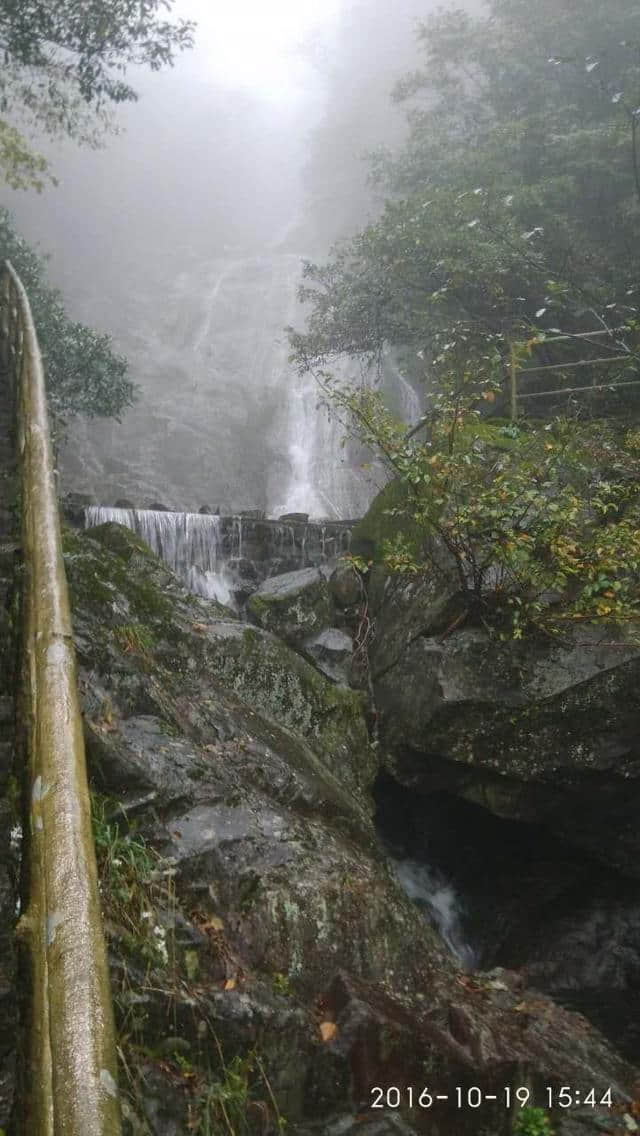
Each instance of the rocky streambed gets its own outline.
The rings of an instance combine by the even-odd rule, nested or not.
[[[372,578],[367,595],[345,565],[328,574],[314,569],[267,581],[248,599],[246,620],[213,600],[193,595],[132,531],[112,523],[65,536],[91,779],[96,793],[96,832],[123,1064],[122,1079],[126,1130],[151,1136],[223,1132],[319,1134],[427,1132],[437,1136],[506,1136],[537,1117],[504,1108],[518,1087],[540,1105],[571,1085],[572,1105],[549,1113],[557,1136],[634,1131],[638,1048],[628,1016],[610,1009],[638,991],[638,859],[637,652],[623,644],[571,645],[564,656],[520,654],[459,632],[440,642],[438,597]],[[398,864],[415,864],[413,890]],[[360,648],[371,625],[369,665]]]

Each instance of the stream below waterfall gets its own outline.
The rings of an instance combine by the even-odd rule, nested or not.
[[[477,952],[466,939],[462,924],[463,913],[460,896],[442,874],[425,863],[410,859],[392,860],[395,873],[401,886],[408,896],[426,915],[436,927],[445,943],[462,968],[468,970],[474,969],[478,962]]]
[[[437,929],[461,968],[489,970],[500,966],[520,972],[527,985],[547,993],[568,1008],[582,1012],[632,1060],[640,1058],[640,900],[636,881],[615,873],[539,827],[495,817],[486,810],[441,792],[422,797],[383,775],[376,786],[377,826],[401,886]]]

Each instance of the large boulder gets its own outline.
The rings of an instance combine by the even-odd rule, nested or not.
[[[245,627],[217,605],[189,594],[132,533],[111,525],[87,534],[68,533],[66,547],[91,776],[102,796],[100,840],[103,886],[121,1046],[126,1062],[125,1130],[152,1136],[226,1130],[218,1105],[242,1109],[237,1130],[258,1133],[279,1130],[273,1102],[294,1133],[324,1136],[362,1131],[362,1116],[372,1117],[371,1133],[429,1132],[434,1136],[478,1136],[478,1114],[450,1100],[427,1112],[370,1112],[374,1085],[431,1086],[444,1093],[473,1084],[490,1093],[504,1092],[499,1086],[566,1084],[603,1093],[610,1084],[619,1102],[628,1102],[634,1073],[584,1020],[525,988],[517,975],[463,976],[435,931],[399,887],[372,828],[365,786],[370,773],[347,772],[349,762],[369,760],[356,723],[342,753],[334,748],[330,718],[346,714],[338,689],[267,632]],[[615,1131],[612,1112],[594,1109],[558,1117],[557,1136]],[[500,1101],[483,1107],[482,1125],[497,1136],[507,1136],[510,1122]],[[295,677],[292,689],[286,689],[285,669]],[[348,711],[357,724],[357,704]]]
[[[439,597],[437,581],[428,579],[419,584],[389,586],[381,604],[370,658],[386,763],[402,783],[426,792],[445,788],[502,816],[547,825],[551,830],[631,874],[640,874],[640,833],[636,821],[640,804],[640,650],[618,627],[571,627],[561,642],[539,639],[503,642],[480,627],[455,628],[455,592],[445,590]]]
[[[247,606],[250,616],[262,627],[276,634],[287,642],[297,645],[310,635],[318,632],[331,624],[331,602],[326,578],[322,571],[316,568],[306,568],[267,578],[249,598]]]
[[[340,558],[334,567],[329,578],[329,590],[336,606],[343,609],[353,607],[363,599],[363,588],[361,578],[352,563],[348,559]]]
[[[352,636],[342,629],[333,627],[326,629],[304,641],[303,646],[305,653],[311,658],[318,669],[333,681],[344,686],[348,685],[351,677],[351,666],[354,645]]]
[[[138,657],[155,657],[174,672],[176,681],[182,684],[197,673],[205,676],[204,708],[213,700],[220,685],[279,728],[304,739],[314,763],[340,786],[348,786],[353,793],[367,790],[379,765],[368,740],[362,693],[337,687],[313,666],[270,632],[239,621],[231,610],[213,600],[200,599],[184,589],[164,563],[158,560],[143,541],[122,525],[109,523],[91,530],[91,541],[69,531],[66,537],[68,549],[82,547],[82,557],[68,553],[69,573],[77,604],[86,603],[92,613],[91,629],[85,636],[83,619],[78,615],[74,624],[79,645],[83,650],[90,640],[93,651],[103,650],[106,659],[112,657],[113,683],[135,687],[129,672],[137,669]],[[145,711],[149,695],[139,702],[137,689],[131,693],[129,712]],[[74,564],[82,562],[83,573],[74,572]],[[109,565],[108,580],[105,576],[104,563]],[[94,624],[100,613],[99,627]]]
[[[364,698],[360,692],[337,686],[274,635],[259,628],[233,621],[216,621],[203,632],[206,642],[204,650],[208,675],[216,678],[249,706],[264,713],[273,721],[303,738],[340,785],[347,786],[352,793],[361,795],[370,787],[378,768],[378,760],[369,742],[364,716]]]

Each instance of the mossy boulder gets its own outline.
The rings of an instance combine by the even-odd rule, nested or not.
[[[331,600],[326,577],[318,568],[307,568],[270,577],[249,597],[247,608],[249,614],[259,626],[274,633],[286,642],[296,646],[310,635],[318,632],[331,624]]]
[[[369,788],[378,768],[378,760],[369,743],[364,716],[364,697],[361,692],[337,686],[274,635],[261,629],[236,622],[219,621],[207,629],[207,660],[210,673],[241,699],[305,740],[340,784],[347,786],[351,792],[359,793]]]
[[[392,510],[406,504],[407,490],[400,480],[392,480],[382,489],[374,499],[365,515],[354,527],[351,538],[351,551],[355,554],[377,563],[382,559],[384,542],[390,540],[398,535],[411,536],[407,533],[406,518],[393,516]]]
[[[328,583],[330,593],[336,606],[341,609],[353,607],[363,600],[362,581],[350,560],[346,558],[340,558],[331,573]]]
[[[506,641],[483,625],[469,623],[468,610],[450,557],[433,541],[424,571],[414,577],[393,576],[384,568],[383,543],[398,533],[411,542],[413,533],[405,515],[392,515],[405,499],[398,481],[386,485],[354,532],[352,547],[372,561],[367,581],[367,600],[376,624],[368,654],[385,766],[405,784],[425,792],[449,790],[503,817],[548,825],[553,832],[630,874],[640,875],[640,831],[634,820],[640,806],[640,705],[637,694],[640,677],[640,649],[625,627],[573,625],[557,639],[532,635],[520,641]]]
[[[306,655],[313,660],[315,666],[324,674],[340,685],[347,686],[350,680],[352,669],[354,642],[352,636],[340,628],[328,628],[304,641],[303,647]]]
[[[210,686],[204,702],[211,702],[217,692],[227,692],[254,711],[259,711],[274,729],[290,731],[305,741],[314,761],[336,784],[364,794],[377,770],[377,761],[368,741],[362,693],[337,686],[273,634],[237,620],[233,612],[215,601],[193,596],[132,531],[110,522],[83,535],[70,529],[65,536],[67,570],[76,616],[75,631],[79,653],[101,658],[103,669],[110,668],[131,713],[148,712],[149,690],[142,696],[136,676],[141,663],[152,671],[156,665],[171,671],[178,685],[202,673]]]

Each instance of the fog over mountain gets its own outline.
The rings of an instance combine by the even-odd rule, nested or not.
[[[318,409],[314,381],[297,379],[289,366],[285,325],[302,321],[296,290],[303,256],[322,256],[335,238],[351,231],[373,206],[362,155],[369,146],[403,136],[403,116],[388,99],[393,81],[414,62],[416,18],[425,8],[415,3],[345,3],[304,28],[274,64],[256,54],[255,77],[224,51],[211,11],[195,4],[195,15],[205,16],[196,48],[179,59],[173,71],[135,77],[141,100],[121,113],[122,132],[97,153],[66,145],[50,147],[60,184],[41,195],[8,195],[23,233],[51,254],[50,277],[60,286],[73,316],[112,334],[141,390],[139,401],[122,422],[76,420],[62,458],[64,488],[90,493],[105,503],[123,496],[192,508],[205,503],[227,510],[257,507],[272,513],[294,508],[329,517],[360,513],[376,486],[340,448],[341,428]],[[179,14],[193,14],[194,5],[184,4]]]

